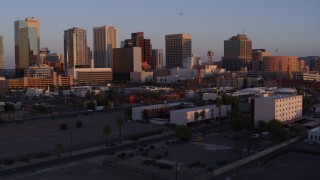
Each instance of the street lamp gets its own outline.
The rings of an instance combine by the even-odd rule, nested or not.
[[[174,179],[178,180],[178,172],[180,168],[181,167],[179,167],[177,162],[175,162],[175,176],[176,178]]]
[[[73,132],[74,131],[70,130],[70,149],[71,155],[72,157],[73,145]]]

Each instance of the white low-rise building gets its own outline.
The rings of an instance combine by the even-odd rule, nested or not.
[[[225,105],[221,106],[220,113],[218,108],[214,105],[210,105],[204,106],[194,107],[192,103],[174,102],[176,103],[160,104],[148,106],[144,106],[136,107],[132,108],[132,120],[135,121],[143,120],[143,116],[147,116],[151,123],[156,122],[160,124],[168,123],[182,125],[188,125],[193,123],[200,122],[205,120],[212,119],[220,117],[227,117],[227,112],[231,109],[231,105]]]
[[[277,94],[272,96],[264,97],[254,98],[254,122],[255,126],[257,125],[258,121],[263,121],[268,122],[275,119],[278,120],[283,123],[302,117],[302,95],[293,95]]]
[[[193,123],[199,122],[210,119],[218,118],[219,116],[219,109],[215,106],[217,105],[209,105],[205,106],[202,106],[190,108],[175,110],[170,111],[170,123],[180,125],[187,125]],[[222,105],[221,108],[220,113],[220,117],[225,117],[227,116],[227,112],[231,109],[231,105]]]
[[[319,144],[320,144],[320,127],[318,127],[313,129],[312,129],[308,131],[308,139],[309,141],[313,141]]]

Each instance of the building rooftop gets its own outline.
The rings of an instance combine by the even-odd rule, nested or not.
[[[173,112],[175,111],[186,112],[199,110],[202,110],[208,108],[216,107],[216,105],[208,105],[204,106],[200,106],[189,108],[175,110],[171,111]]]
[[[180,102],[172,102],[174,103],[159,104],[147,106],[134,107],[136,108],[149,109],[155,109],[159,108],[168,107],[175,106],[183,104],[182,103],[186,105],[193,105],[192,103]]]
[[[271,99],[281,99],[285,98],[298,96],[299,95],[295,95],[283,94],[277,94],[273,95],[265,97],[260,97],[257,99],[261,98],[265,98],[266,100],[266,98]]]
[[[290,88],[278,88],[280,89],[276,89],[275,88],[274,93],[296,93],[297,91],[297,90]]]

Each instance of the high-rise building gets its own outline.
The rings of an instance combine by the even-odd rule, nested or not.
[[[41,48],[40,51],[40,62],[43,63],[44,63],[45,59],[46,61],[46,56],[51,53],[50,52],[49,48],[45,47],[46,48]]]
[[[305,61],[305,65],[308,66],[309,66],[309,70],[312,71],[320,71],[320,57],[318,56],[309,56],[305,57],[301,57],[297,58],[300,60],[304,60]]]
[[[119,48],[118,32],[118,28],[117,26],[111,27],[113,26],[103,26],[101,27],[94,27],[93,30],[93,39],[94,59],[94,67],[99,68],[111,68],[112,66],[112,58],[113,48]]]
[[[161,49],[153,49],[152,51],[151,64],[151,68],[154,69],[162,69],[163,67],[163,50]]]
[[[232,37],[228,40],[224,40],[224,56],[222,60],[223,67],[228,71],[240,71],[243,67],[247,67],[248,70],[251,70],[252,54],[252,43],[251,39],[246,36],[245,34],[239,34],[237,35]]]
[[[40,45],[40,21],[37,19],[33,17],[29,18],[24,19],[26,20],[19,20],[15,21],[14,25],[15,33],[15,65],[16,71],[19,76],[21,71],[23,74],[23,68],[27,68],[31,65],[36,63],[40,63],[39,53]]]
[[[141,47],[142,64],[142,68],[143,70],[147,70],[151,69],[151,50],[152,48],[150,39],[144,39],[144,33],[142,32],[138,32],[136,33],[132,33],[131,35],[131,39],[126,39],[125,42],[125,48],[132,47]]]
[[[262,70],[263,62],[263,57],[266,56],[271,56],[271,53],[266,51],[265,49],[253,49],[252,52],[252,70],[255,71],[260,71]]]
[[[64,50],[65,70],[69,68],[73,68],[77,65],[89,65],[88,60],[87,37],[86,30],[80,28],[75,27],[64,31]]]
[[[183,60],[191,56],[192,52],[192,35],[190,34],[175,34],[171,35],[167,35],[165,36],[166,46],[166,67],[169,68],[178,67],[182,67],[183,65]]]
[[[0,70],[4,70],[4,55],[3,40],[3,36],[0,36]]]
[[[133,47],[129,48],[114,48],[113,51],[113,68],[112,66],[113,76],[114,80],[129,81],[130,79],[130,72],[141,72],[142,70],[141,59],[141,47]]]

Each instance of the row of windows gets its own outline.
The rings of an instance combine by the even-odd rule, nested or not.
[[[310,136],[310,140],[315,140],[315,141],[319,140],[320,142],[320,136],[313,135],[315,136],[311,135]]]

